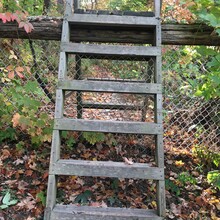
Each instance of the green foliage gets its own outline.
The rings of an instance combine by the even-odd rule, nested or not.
[[[3,12],[11,12],[22,11],[27,13],[32,16],[38,15],[42,15],[44,13],[45,7],[45,1],[43,0],[37,0],[39,1],[33,0],[18,0],[20,1],[12,0],[2,0],[2,3],[0,3],[0,13]],[[47,13],[49,13],[49,15],[57,16],[61,14],[57,11],[61,11],[60,9],[60,5],[57,5],[55,1],[50,1],[49,10]]]
[[[187,172],[183,172],[179,174],[178,175],[177,180],[180,184],[181,185],[185,186],[186,184],[190,184],[189,183],[194,185],[197,182],[195,178]]]
[[[214,166],[215,168],[220,166],[220,153],[214,152],[208,149],[207,147],[203,146],[198,146],[193,149],[193,152],[198,159],[200,159],[201,163],[205,165],[209,168],[212,168]]]
[[[175,196],[179,196],[181,192],[180,193],[180,188],[171,180],[170,179],[166,179],[165,181],[165,185],[167,190],[172,192],[173,193],[177,195]]]
[[[220,4],[219,0],[193,0],[194,4],[191,4],[190,10],[198,17],[199,21],[205,22],[207,24],[215,28],[216,33],[220,34]],[[187,2],[186,0],[185,2]]]
[[[23,151],[25,146],[25,142],[21,141],[17,143],[16,146],[16,150],[19,151]]]
[[[196,89],[196,95],[205,97],[207,99],[216,98],[220,97],[220,55],[218,50],[214,47],[206,47],[202,46],[197,48],[197,52],[200,54],[202,59],[210,60],[207,62],[206,67],[203,67],[207,70],[205,72],[201,72],[201,77],[193,82],[196,83],[197,88]],[[200,83],[197,81],[200,80]]]
[[[9,207],[10,206],[14,205],[19,201],[16,199],[12,199],[11,196],[10,190],[9,192],[8,190],[4,196],[3,197],[1,206],[0,204],[0,209],[5,209]]]
[[[213,99],[220,97],[220,57],[218,49],[214,47],[206,47],[202,46],[198,47],[182,46],[176,50],[168,49],[167,51],[165,47],[164,59],[164,63],[163,67],[166,67],[167,63],[169,66],[169,70],[164,69],[164,74],[166,74],[165,82],[168,86],[169,90],[165,90],[172,99],[170,91],[176,91],[173,95],[178,97],[177,94],[186,95],[190,97],[195,96],[203,97],[208,100]],[[178,100],[173,100],[173,102],[179,102],[179,98]],[[173,80],[175,80],[175,84],[174,85]],[[177,87],[175,86],[180,85]]]
[[[149,1],[143,0],[135,0],[137,1],[129,0],[113,0],[109,2],[109,8],[113,10],[118,10],[127,11],[131,10],[132,11],[146,11],[148,10],[147,3]]]
[[[91,198],[92,194],[93,193],[89,190],[86,190],[86,191],[78,195],[74,201],[75,203],[86,204],[88,203],[90,198]]]
[[[33,0],[27,0],[29,1],[23,0],[19,1],[11,0],[3,0],[2,5],[2,7],[0,7],[0,12],[6,12],[11,11],[9,12],[14,12],[18,10],[19,11],[25,11],[32,15],[37,15],[42,14],[43,8],[43,0],[37,0],[39,1]]]
[[[41,202],[43,206],[46,206],[46,195],[44,191],[40,191],[40,192],[36,194],[36,196]]]
[[[119,179],[115,178],[115,180],[114,178],[111,184],[111,188],[114,190],[118,191],[119,185]]]
[[[209,183],[213,185],[213,186],[218,188],[220,191],[220,171],[218,170],[213,170],[215,171],[210,171],[207,176],[207,179]]]
[[[30,135],[33,144],[39,144],[46,141],[50,141],[51,137],[52,127],[52,119],[45,113],[39,111],[42,105],[40,101],[44,95],[42,91],[39,87],[36,81],[28,81],[25,83],[20,79],[11,79],[10,82],[10,86],[5,86],[2,91],[4,93],[0,95],[0,100],[2,104],[2,107],[0,111],[1,122],[0,123],[2,131],[0,137],[0,141],[2,141],[9,138],[9,139],[14,140],[16,135],[15,129],[18,129]],[[5,128],[5,124],[10,124],[10,128]],[[3,96],[3,94],[7,94],[7,97]],[[0,74],[1,77],[1,71]]]
[[[73,135],[71,135],[71,132],[67,131],[62,131],[61,135],[64,140],[65,143],[67,147],[71,150],[76,142],[76,141]]]
[[[100,142],[104,142],[105,138],[105,134],[104,133],[94,132],[83,132],[83,138],[88,142],[93,145]]]

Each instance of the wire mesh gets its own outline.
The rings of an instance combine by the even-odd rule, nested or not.
[[[172,46],[163,46],[163,74],[164,98],[163,103],[164,123],[165,133],[164,138],[165,148],[169,150],[181,148],[191,150],[196,146],[206,146],[212,150],[219,151],[220,119],[219,108],[220,110],[220,99],[214,99],[207,101],[194,95],[193,88],[189,82],[194,79],[199,79],[201,72],[210,72],[206,65],[209,60],[201,58],[200,59],[192,58],[181,52],[188,48],[193,51],[195,47]],[[22,113],[24,106],[30,105],[30,99],[39,101],[38,113],[44,112],[52,118],[54,110],[55,90],[57,84],[59,56],[59,43],[52,41],[42,41],[16,40],[0,39],[1,52],[0,57],[0,70],[1,80],[0,84],[1,102],[6,104],[12,113],[11,117],[17,112]],[[134,95],[115,93],[79,92],[66,93],[65,110],[65,116],[70,117],[77,117],[77,109],[83,113],[80,117],[88,119],[125,121],[129,120],[134,121],[139,121],[154,122],[154,105],[152,96]],[[128,60],[118,60],[114,59],[110,60],[105,57],[102,59],[96,59],[93,57],[81,57],[71,56],[69,62],[68,78],[75,79],[80,76],[81,79],[102,81],[100,80],[124,81],[131,82],[136,81],[140,81],[152,83],[154,79],[151,73],[153,70],[153,61],[144,59],[140,61]],[[5,113],[1,113],[1,125],[2,129],[12,126],[12,119],[6,120]],[[77,72],[77,65],[80,59],[81,65],[81,76]],[[26,103],[21,97],[27,97]],[[22,100],[22,109],[19,108]],[[6,111],[5,108],[0,111]],[[26,130],[19,128],[24,132]]]
[[[111,11],[115,11],[113,12],[120,11],[127,12],[132,10],[133,11],[152,11],[153,9],[153,1],[151,0],[135,2],[131,2],[129,6],[128,5],[126,1],[122,0],[109,0],[105,1],[97,0],[81,0],[79,6],[80,9],[88,10],[92,10]]]

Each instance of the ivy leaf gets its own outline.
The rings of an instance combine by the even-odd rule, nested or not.
[[[76,198],[74,202],[84,204],[88,202],[90,196],[91,197],[92,196],[92,192],[89,190],[87,190],[83,193],[78,195]]]
[[[8,205],[9,202],[11,197],[10,192],[7,192],[4,197],[2,201],[2,203]]]
[[[44,207],[46,204],[46,197],[44,192],[42,191],[38,193],[37,194],[36,196],[39,200],[40,198],[40,200],[42,203]]]

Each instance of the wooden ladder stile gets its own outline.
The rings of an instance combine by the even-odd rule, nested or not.
[[[161,0],[154,0],[154,16],[144,17],[109,15],[103,15],[76,13],[74,11],[80,10],[80,0],[67,0],[63,22],[58,79],[58,84],[56,92],[56,100],[54,126],[52,141],[48,182],[46,207],[44,215],[44,220],[148,220],[161,220],[165,218],[165,197],[164,162],[162,112],[162,94],[161,55],[161,29],[160,16]],[[59,175],[64,175],[89,176],[94,177],[101,176],[115,178],[125,178],[148,179],[155,180],[156,184],[157,210],[152,210],[121,208],[100,208],[85,206],[80,207],[71,205],[62,205],[56,203],[57,197],[57,179]],[[66,159],[60,159],[61,137],[61,131],[66,131],[115,133],[122,134],[139,134],[154,135],[155,139],[156,168],[144,163],[134,163],[131,167],[121,162],[105,161],[90,161]],[[153,96],[155,116],[153,123],[145,122],[146,109],[142,109],[143,106],[129,106],[130,109],[138,109],[142,111],[142,117],[141,122],[100,120],[83,120],[83,108],[90,108],[91,104],[87,103],[83,103],[82,92],[100,92],[130,94],[138,94],[145,95],[144,101],[144,107],[147,108],[149,102],[148,95]],[[70,33],[74,25],[89,25],[95,26],[120,27],[145,27],[154,30],[153,46],[137,46],[90,44],[76,43],[70,42]],[[147,79],[130,81],[122,80],[116,81],[107,79],[103,80],[92,79],[82,80],[81,58],[91,56],[99,59],[103,57],[110,59],[139,60],[144,59],[148,60],[147,75]],[[64,104],[67,92],[72,92],[76,92],[77,109],[77,117],[73,119],[64,118]],[[76,63],[76,75],[74,80],[69,80],[67,76],[69,54],[74,54]],[[95,103],[93,108],[102,109],[122,109],[126,107],[125,105]],[[150,81],[154,77],[153,82]]]

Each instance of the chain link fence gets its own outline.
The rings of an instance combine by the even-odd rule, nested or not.
[[[194,79],[199,79],[201,71],[209,71],[206,66],[208,60],[189,57],[189,51],[194,52],[195,47],[175,46],[163,46],[163,89],[164,99],[163,103],[164,123],[164,141],[166,150],[173,150],[184,149],[191,150],[197,146],[205,146],[214,151],[219,151],[220,99],[207,101],[194,95],[193,86],[189,83]],[[0,84],[1,100],[5,107],[1,111],[1,125],[3,129],[13,126],[25,133],[27,126],[18,126],[14,117],[16,113],[22,114],[33,111],[33,117],[38,117],[44,113],[52,119],[55,107],[55,90],[57,82],[59,58],[59,42],[51,41],[28,40],[14,39],[0,39],[0,46],[1,50],[0,59],[0,70],[1,80]],[[152,96],[134,95],[115,93],[77,92],[70,92],[65,94],[66,98],[64,105],[65,116],[71,118],[80,118],[102,120],[133,121],[139,121],[154,122],[154,104]],[[106,57],[101,59],[96,57],[83,57],[71,55],[69,59],[69,64],[68,77],[71,79],[83,79],[100,81],[105,80],[110,80],[120,82],[154,82],[153,74],[154,62],[152,59],[131,60],[133,59],[122,60],[114,57],[111,60]],[[143,154],[143,146],[148,145],[150,150],[154,145],[154,140],[150,135],[143,138],[137,135],[135,137],[123,135],[119,136],[111,137],[108,134],[104,141],[109,142],[125,143],[129,144],[136,139],[135,145],[138,146],[137,159],[139,154]],[[75,134],[71,135],[77,140],[82,134]],[[37,131],[32,131],[32,136],[37,135]],[[12,114],[10,116],[6,116],[7,111]],[[24,123],[31,125],[31,120]],[[36,103],[37,109],[33,110]],[[184,53],[184,50],[188,50],[188,53]],[[35,128],[39,125],[35,123]]]

